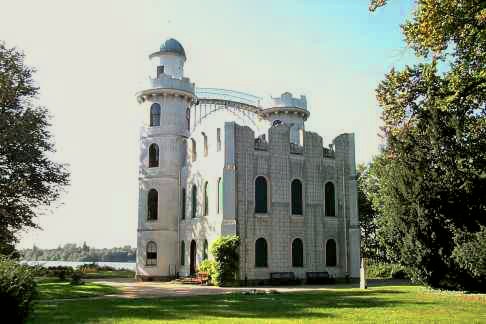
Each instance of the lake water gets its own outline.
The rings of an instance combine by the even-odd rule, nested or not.
[[[20,262],[23,263],[34,266],[35,265],[41,265],[45,267],[64,266],[69,266],[75,268],[81,265],[86,264],[90,264],[94,263],[100,266],[109,266],[116,269],[126,269],[130,270],[135,271],[135,262],[86,262],[64,261],[24,261]]]

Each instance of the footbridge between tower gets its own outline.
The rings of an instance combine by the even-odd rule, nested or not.
[[[258,118],[262,113],[263,109],[261,105],[262,98],[250,94],[232,90],[215,88],[196,88],[196,98],[195,102],[191,108],[191,113],[192,127],[195,128],[206,118],[212,114],[220,110],[224,110],[245,117],[251,124],[255,125]]]

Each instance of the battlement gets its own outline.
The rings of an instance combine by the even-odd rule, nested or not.
[[[298,108],[302,109],[307,110],[307,103],[306,96],[302,95],[298,98],[293,97],[290,92],[285,92],[279,97],[270,97],[264,104],[266,108]]]

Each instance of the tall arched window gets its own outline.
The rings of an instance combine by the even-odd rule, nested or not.
[[[190,110],[188,107],[186,110],[186,115],[187,129],[189,132],[190,128]]]
[[[185,219],[186,217],[186,189],[184,188],[182,189],[181,206],[181,219]]]
[[[265,239],[264,238],[260,238],[256,240],[255,245],[255,267],[267,267],[268,265],[268,258],[267,243]]]
[[[185,242],[183,241],[181,241],[180,248],[180,265],[183,266],[185,265]]]
[[[326,266],[336,266],[337,262],[336,254],[336,242],[332,239],[331,239],[326,242]]]
[[[153,143],[149,146],[149,167],[158,167],[159,165],[159,148],[157,144]]]
[[[267,199],[267,182],[264,176],[258,176],[255,181],[255,213],[267,213],[268,200]]]
[[[203,132],[201,133],[203,137],[203,142],[204,148],[203,146],[204,152],[204,157],[207,157],[208,155],[208,142],[207,135]]]
[[[148,193],[147,208],[148,206],[147,220],[157,220],[158,216],[158,192],[154,189],[150,189]]]
[[[193,139],[191,139],[191,158],[193,162],[196,161],[197,155],[196,141]]]
[[[159,104],[157,103],[155,103],[151,105],[150,112],[150,126],[160,126],[160,122],[161,108]]]
[[[208,244],[207,240],[204,240],[203,247],[203,257],[202,255],[203,260],[207,260],[208,258]]]
[[[223,208],[223,181],[221,177],[219,178],[218,179],[218,197],[217,208],[218,214],[222,212]]]
[[[208,182],[206,181],[204,185],[204,216],[207,216],[208,214],[209,206],[208,189]]]
[[[335,195],[334,184],[330,182],[327,182],[325,186],[325,215],[328,216],[335,216]]]
[[[146,265],[148,266],[152,266],[157,264],[157,246],[155,242],[151,241],[147,243],[146,250]]]
[[[291,184],[291,206],[292,214],[295,215],[302,215],[303,213],[303,197],[302,184],[300,180],[296,179],[294,179]]]
[[[303,247],[303,243],[301,239],[297,238],[293,240],[292,245],[292,266],[295,267],[303,267],[304,260]]]
[[[197,206],[197,189],[196,185],[193,185],[192,188],[192,211],[191,216],[192,218],[196,218]]]
[[[221,128],[217,128],[217,150],[218,152],[221,151]]]

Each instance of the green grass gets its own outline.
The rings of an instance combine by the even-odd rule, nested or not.
[[[120,290],[109,285],[97,284],[87,282],[82,285],[72,285],[68,282],[44,278],[39,280],[37,285],[39,294],[37,298],[42,300],[51,299],[63,299],[74,298],[91,297],[110,294],[116,294],[120,293]]]
[[[304,322],[308,323],[337,322],[366,322],[370,323],[383,322],[400,323],[441,322],[448,323],[452,322],[475,323],[486,322],[486,296],[433,292],[422,287],[410,286],[373,287],[365,291],[357,289],[331,289],[319,292],[259,295],[245,295],[239,294],[149,299],[114,299],[84,300],[37,303],[29,323],[158,323],[162,322],[183,323],[285,323]]]

